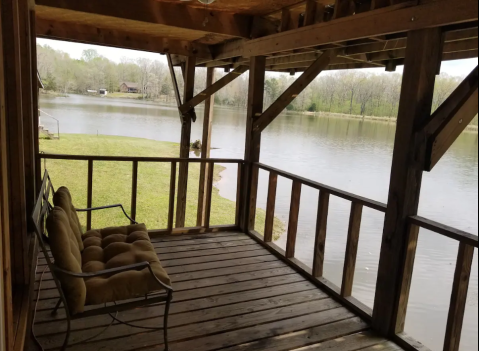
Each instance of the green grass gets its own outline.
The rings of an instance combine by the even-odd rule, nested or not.
[[[40,140],[40,151],[47,153],[56,153],[78,155],[138,156],[151,157],[177,157],[179,153],[179,144],[135,138],[86,135],[63,134],[60,140]],[[167,163],[140,163],[138,181],[137,220],[144,223],[151,229],[163,229],[167,227],[171,165]],[[119,203],[123,204],[129,214],[131,207],[132,163],[128,162],[99,162],[94,162],[93,197],[93,206],[100,206]],[[46,165],[55,187],[66,186],[70,189],[76,207],[81,208],[87,207],[87,161],[46,160]],[[235,202],[225,199],[219,195],[219,191],[215,186],[213,193],[211,225],[226,225],[235,223]],[[199,176],[200,164],[191,164],[189,174],[186,219],[186,227],[196,226],[196,215],[198,198]],[[125,224],[125,218],[119,209],[99,211],[93,215],[93,227],[98,228]],[[257,212],[256,226],[264,229],[265,211],[260,208]],[[284,232],[284,224],[276,218],[274,232],[276,239]],[[220,179],[220,173],[225,169],[221,166],[215,165],[215,179]],[[80,219],[82,223],[86,223],[86,217],[83,213]]]

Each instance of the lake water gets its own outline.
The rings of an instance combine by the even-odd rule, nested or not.
[[[313,180],[382,202],[387,202],[395,124],[382,122],[329,118],[296,114],[283,114],[264,131],[262,141],[261,162]],[[41,98],[41,109],[59,119],[62,133],[103,134],[146,138],[163,141],[180,142],[180,123],[177,110],[174,106],[163,106],[136,101],[108,99],[72,95],[68,98]],[[421,230],[406,328],[408,333],[434,350],[442,349],[458,246],[453,240]],[[478,134],[464,133],[432,172],[425,174],[420,207],[420,215],[475,234],[478,232]],[[363,219],[353,295],[369,306],[373,305],[384,215],[365,208]],[[212,140],[213,158],[244,158],[246,111],[223,108],[215,108]],[[333,197],[331,203],[326,254],[325,276],[339,286],[341,282],[350,209],[350,202]],[[296,257],[311,266],[312,262],[318,198],[318,191],[303,187]],[[476,252],[461,350],[478,350],[478,265]],[[287,224],[291,194],[291,182],[280,178],[278,187],[276,216]],[[222,196],[234,200],[236,195],[236,167],[224,170],[218,186]],[[268,174],[261,171],[258,206],[264,209],[266,205]],[[198,121],[193,125],[192,140],[201,139],[203,109],[197,109]],[[56,122],[44,115],[41,122],[52,131],[56,132]],[[285,235],[276,242],[285,248]]]

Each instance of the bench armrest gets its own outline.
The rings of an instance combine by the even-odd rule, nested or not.
[[[74,278],[81,278],[81,279],[97,277],[105,275],[116,274],[128,271],[137,270],[147,268],[152,276],[164,289],[169,291],[173,291],[173,288],[159,280],[154,273],[149,262],[141,262],[143,263],[138,263],[121,267],[113,268],[96,272],[86,273],[76,273],[61,269],[55,265],[53,265],[53,269],[57,272]]]
[[[129,219],[132,224],[138,224],[138,222],[137,222],[130,217],[126,212],[122,204],[114,204],[116,205],[111,205],[98,207],[82,209],[76,209],[77,212],[90,212],[100,210],[115,208],[121,208],[125,216]]]

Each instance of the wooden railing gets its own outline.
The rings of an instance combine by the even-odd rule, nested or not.
[[[236,220],[234,224],[215,226],[211,226],[211,215],[212,199],[214,176],[214,168],[215,164],[237,164],[240,171],[237,173],[240,175],[244,161],[232,159],[195,159],[140,157],[104,156],[74,155],[50,154],[39,154],[40,159],[78,161],[86,161],[88,164],[87,199],[87,208],[93,207],[93,185],[94,163],[98,161],[132,163],[131,210],[131,218],[136,221],[137,215],[138,185],[138,171],[140,163],[171,163],[171,171],[167,228],[151,230],[149,234],[172,234],[195,233],[212,232],[222,230],[233,230],[239,227],[240,206],[239,195],[240,197],[241,177],[238,175],[238,183],[236,207]],[[178,165],[182,163],[193,164],[191,163],[207,164],[208,173],[206,176],[205,217],[205,223],[201,226],[186,228],[177,228],[174,222],[177,181],[177,173]],[[92,229],[92,217],[91,212],[87,212],[87,230]]]
[[[372,310],[352,296],[362,216],[364,207],[385,213],[388,207],[384,204],[356,195],[258,163],[254,163],[255,171],[260,169],[269,172],[269,179],[266,212],[266,221],[263,236],[254,230],[250,230],[250,235],[263,244],[279,257],[298,269],[310,279],[348,307],[367,320],[372,320]],[[406,255],[403,272],[403,281],[401,289],[401,298],[397,320],[397,341],[405,348],[411,350],[417,350],[419,344],[403,333],[406,317],[418,239],[419,229],[423,228],[455,240],[459,242],[459,250],[447,325],[444,351],[458,351],[461,337],[471,270],[475,248],[478,248],[478,236],[464,232],[418,216],[409,217],[410,228],[408,240],[408,251]],[[340,288],[323,277],[330,197],[335,196],[351,202],[351,208],[342,283]],[[295,253],[302,186],[306,186],[319,190],[316,235],[312,269],[295,258]],[[287,236],[286,251],[273,243],[273,226],[275,211],[278,177],[289,179],[293,181]],[[422,345],[421,349],[426,350]]]
[[[405,326],[407,310],[417,248],[420,229],[422,228],[452,239],[459,242],[459,250],[454,278],[448,317],[446,331],[444,346],[444,351],[459,351],[462,332],[471,272],[474,256],[474,252],[478,247],[478,236],[463,231],[417,216],[411,216],[409,220],[408,250],[406,254],[401,291],[401,296],[398,316],[396,325],[399,338],[407,343],[409,342],[408,338],[401,334]]]
[[[260,163],[255,163],[256,170],[260,169],[269,172],[269,180],[266,213],[266,221],[264,231],[264,237],[254,230],[250,233],[259,241],[264,243],[277,255],[300,270],[316,283],[328,291],[332,295],[367,320],[372,320],[372,310],[352,296],[359,239],[363,208],[367,207],[385,213],[387,208],[385,204],[325,185]],[[330,199],[332,195],[351,202],[351,212],[348,235],[342,285],[338,287],[324,277],[324,262]],[[295,258],[296,244],[302,186],[307,186],[320,191],[318,202],[318,207],[313,266],[309,267]],[[293,181],[287,236],[286,250],[282,249],[273,243],[273,228],[276,200],[278,177],[289,179]]]

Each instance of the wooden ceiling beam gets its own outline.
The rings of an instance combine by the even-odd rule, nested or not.
[[[144,51],[165,54],[169,53],[186,56],[194,56],[206,59],[212,59],[210,50],[207,45],[184,41],[142,35],[84,25],[72,25],[69,23],[37,19],[36,22],[36,29],[37,37],[51,39],[83,43]]]
[[[463,0],[459,2],[454,0],[442,0],[411,6],[410,2],[392,6],[324,23],[309,26],[242,43],[231,42],[226,45],[219,45],[214,48],[213,57],[221,60],[239,56],[247,57],[261,55],[269,55],[275,53],[319,46],[397,33],[402,33],[423,28],[443,27],[449,25],[474,22],[478,21],[478,3],[474,0]]]
[[[219,11],[206,11],[200,8],[195,8],[181,4],[169,3],[152,0],[109,0],[94,1],[76,0],[36,0],[37,6],[41,6],[78,12],[79,18],[84,14],[99,15],[128,20],[179,28],[219,34],[235,37],[250,38],[254,19],[254,16],[236,15]]]

